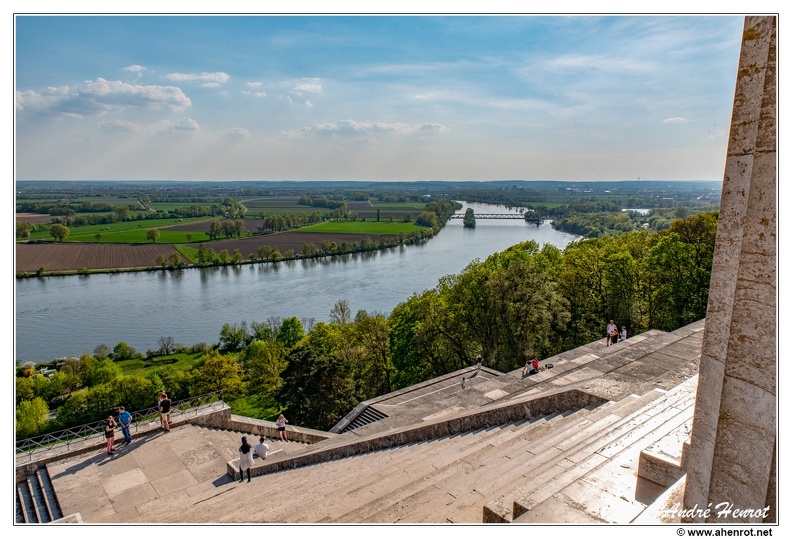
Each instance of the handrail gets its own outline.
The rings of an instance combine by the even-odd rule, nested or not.
[[[48,451],[65,444],[68,448],[72,443],[89,439],[95,435],[99,438],[104,438],[104,420],[85,424],[38,436],[23,439],[16,442],[16,454],[30,454],[42,449]],[[189,411],[194,411],[202,407],[222,400],[223,391],[221,390],[173,402],[171,406],[171,414],[177,416],[181,415]],[[130,412],[132,419],[130,423],[130,431],[137,432],[142,425],[147,425],[159,419],[159,410],[156,406],[142,410]]]

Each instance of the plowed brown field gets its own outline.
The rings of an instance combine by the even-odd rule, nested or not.
[[[126,245],[87,244],[73,243],[47,243],[43,244],[16,244],[16,272],[34,272],[43,267],[45,271],[66,271],[83,269],[111,269],[152,267],[157,265],[157,257],[161,253],[168,257],[176,250],[172,246],[163,244]]]

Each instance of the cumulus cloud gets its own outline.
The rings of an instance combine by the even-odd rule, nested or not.
[[[243,95],[262,98],[267,96],[266,92],[260,91],[256,92],[250,91],[241,91],[242,95]]]
[[[189,82],[200,83],[202,86],[207,87],[220,86],[229,80],[230,76],[223,72],[215,72],[211,73],[205,72],[199,73],[170,73],[164,76],[169,80],[175,82]]]
[[[247,82],[246,85],[247,87],[252,88],[259,88],[263,86],[263,83],[261,82]]]
[[[671,117],[666,119],[661,123],[665,124],[684,123],[691,123],[691,120],[687,118],[681,117]]]
[[[371,122],[358,122],[354,120],[343,120],[338,122],[328,123],[318,123],[301,129],[294,133],[301,135],[326,135],[349,136],[370,136],[378,134],[390,134],[411,135],[416,134],[439,133],[447,131],[447,127],[436,123],[407,124],[401,123]]]
[[[21,110],[25,109],[42,110],[48,109],[69,96],[70,92],[68,85],[61,87],[49,87],[42,91],[38,92],[30,90],[26,91],[16,91],[16,98],[15,103],[17,109]]]
[[[164,109],[179,110],[191,106],[191,100],[179,88],[171,86],[145,85],[131,84],[119,81],[109,81],[98,77],[95,81],[87,81],[75,88],[64,87],[58,88],[49,88],[41,92],[31,91],[17,92],[16,108],[58,115],[80,117],[88,115],[139,107],[153,109]]]

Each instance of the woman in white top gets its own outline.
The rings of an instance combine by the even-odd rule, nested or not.
[[[240,484],[244,479],[244,472],[247,471],[248,482],[251,482],[251,474],[250,469],[253,464],[253,454],[251,445],[247,441],[246,437],[241,437],[242,444],[239,449]]]
[[[286,428],[286,424],[289,422],[285,418],[283,414],[280,414],[278,418],[275,423],[276,424],[279,436],[279,439],[283,441],[287,441],[286,434],[285,435]]]

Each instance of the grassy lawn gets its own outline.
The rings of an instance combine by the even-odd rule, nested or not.
[[[397,235],[401,232],[407,234],[423,229],[414,223],[392,222],[383,221],[379,222],[369,220],[365,221],[358,220],[356,221],[329,221],[307,226],[298,229],[294,232],[331,233],[358,234],[374,234]]]
[[[182,353],[156,357],[150,360],[136,359],[116,362],[119,366],[124,374],[144,374],[149,368],[166,367],[170,370],[177,370],[186,371],[191,369],[196,365],[202,354],[194,353]],[[146,366],[147,360],[151,365]]]

